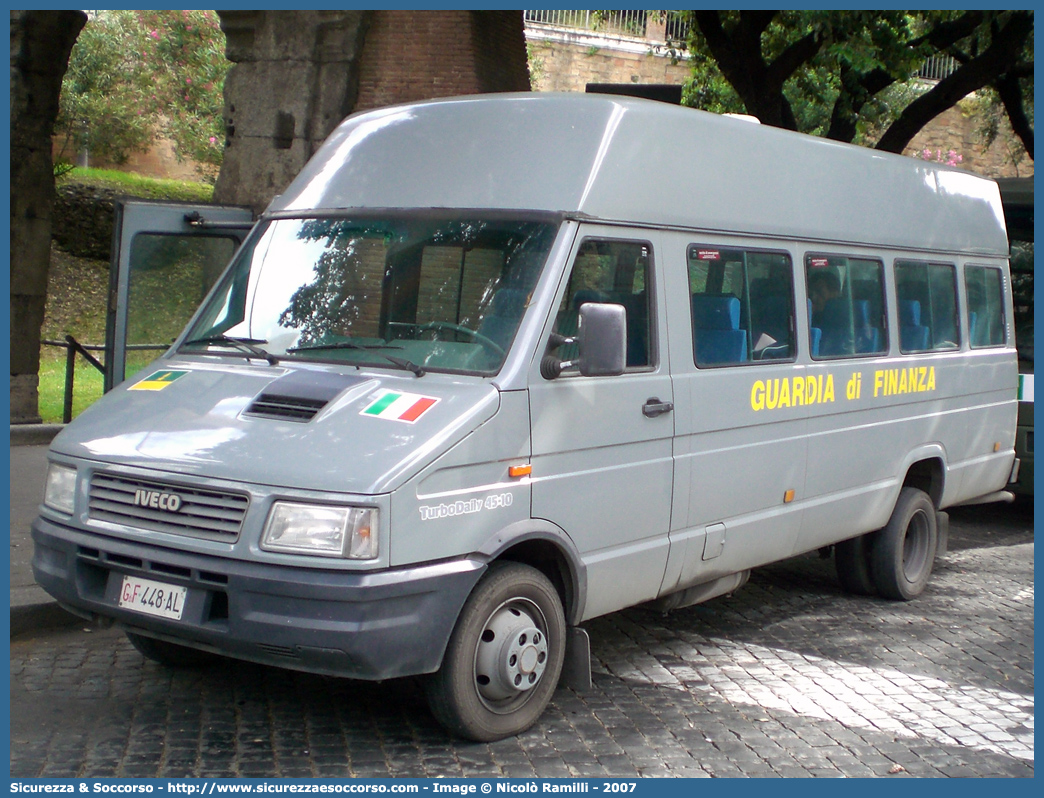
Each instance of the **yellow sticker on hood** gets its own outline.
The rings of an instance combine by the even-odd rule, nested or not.
[[[158,391],[163,389],[189,372],[187,371],[177,371],[167,370],[165,371],[157,371],[129,388],[128,390]]]

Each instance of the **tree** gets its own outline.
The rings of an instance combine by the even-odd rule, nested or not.
[[[693,80],[687,94],[687,103],[715,111],[739,111],[753,114],[764,123],[848,142],[876,139],[876,148],[899,153],[927,122],[974,91],[993,90],[1032,158],[1032,11],[903,12],[899,11],[689,11],[690,35],[687,45],[693,56]],[[925,59],[936,54],[953,58],[956,68],[931,88],[919,89],[912,78]]]
[[[176,11],[104,11],[93,13],[74,48],[63,84],[58,130],[65,140],[64,156],[70,148],[90,151],[107,160],[122,164],[132,152],[146,149],[160,135],[174,141],[176,157],[212,167],[203,171],[214,178],[223,153],[223,81],[230,64],[224,57],[224,38],[214,11]]]
[[[38,422],[37,396],[40,338],[46,297],[54,187],[51,153],[51,135],[58,109],[59,90],[71,48],[86,19],[80,11],[14,11],[10,12],[11,44],[11,256],[10,409],[12,422]]]
[[[90,17],[73,48],[62,86],[56,133],[62,143],[59,158],[70,159],[70,148],[76,153],[91,152],[97,157],[117,164],[125,162],[131,153],[147,149],[155,139],[154,118],[155,103],[151,101],[151,65],[147,66],[144,52],[147,46],[140,36],[140,26],[131,12],[104,12]]]

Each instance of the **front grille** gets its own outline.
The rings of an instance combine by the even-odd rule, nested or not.
[[[302,422],[308,422],[327,404],[326,400],[268,394],[262,394],[245,410],[243,415]]]
[[[249,502],[248,495],[208,490],[147,480],[135,479],[97,472],[92,478],[89,489],[89,517],[93,520],[119,524],[141,529],[229,542],[235,541],[238,537]]]

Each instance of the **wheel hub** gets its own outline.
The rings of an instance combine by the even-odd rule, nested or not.
[[[511,698],[531,689],[538,684],[546,666],[548,649],[546,636],[526,609],[515,605],[508,605],[498,609],[488,620],[482,633],[476,654],[476,680],[480,694],[486,701],[500,701]]]

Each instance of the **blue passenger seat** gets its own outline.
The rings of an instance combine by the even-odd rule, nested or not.
[[[732,295],[692,294],[692,309],[694,332],[694,346],[697,365],[708,365],[745,362],[747,358],[747,338],[746,331],[739,328],[740,312],[740,303],[738,298]]]
[[[822,336],[822,330],[818,327],[812,326],[812,317],[813,307],[811,299],[807,300],[808,315],[810,327],[810,343],[811,353],[813,357],[818,356],[820,348]]]
[[[898,305],[900,328],[900,339],[902,351],[925,351],[929,350],[930,328],[920,323],[921,303],[916,300],[899,300]]]
[[[866,300],[855,300],[853,304],[855,331],[855,351],[862,354],[879,352],[882,348],[882,333],[881,329],[871,324],[870,313],[870,302]]]

